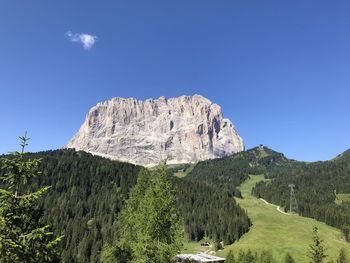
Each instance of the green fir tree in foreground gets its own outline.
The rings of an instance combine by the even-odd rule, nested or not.
[[[181,250],[181,239],[182,229],[178,212],[176,208],[176,204],[175,193],[172,184],[167,175],[165,166],[164,166],[151,173],[144,169],[139,175],[137,183],[131,192],[130,196],[117,221],[117,236],[113,244],[105,247],[102,254],[102,262],[121,262],[144,263],[148,262],[157,263],[172,262],[175,255]]]
[[[33,178],[39,175],[37,169],[40,159],[26,160],[24,150],[29,139],[26,135],[21,138],[21,151],[12,153],[8,158],[1,158],[1,176],[2,186],[0,189],[0,262],[22,263],[25,262],[54,262],[58,261],[58,245],[62,237],[55,238],[50,230],[48,225],[41,224],[40,218],[42,214],[39,204],[40,200],[50,187],[44,187],[34,192],[29,192],[27,188],[28,182]]]

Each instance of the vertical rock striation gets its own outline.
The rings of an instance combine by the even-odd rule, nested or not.
[[[220,106],[199,95],[193,95],[167,99],[163,97],[141,101],[131,98],[115,98],[98,104],[90,110],[78,133],[69,141],[65,147],[89,152],[109,158],[146,166],[154,166],[167,159],[168,164],[195,162],[218,157],[244,150],[244,143],[237,133],[231,121],[223,118]]]

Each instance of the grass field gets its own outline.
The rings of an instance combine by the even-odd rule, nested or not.
[[[217,255],[225,256],[231,248],[237,252],[241,249],[245,250],[250,249],[254,251],[265,249],[271,249],[275,258],[281,263],[285,254],[290,251],[297,263],[304,263],[308,262],[307,255],[309,246],[312,242],[312,232],[313,226],[317,226],[319,230],[319,235],[324,241],[324,245],[327,249],[327,255],[329,255],[326,262],[331,259],[336,260],[340,248],[344,247],[350,256],[350,244],[343,241],[339,230],[312,219],[303,217],[296,215],[285,215],[277,211],[275,206],[267,204],[251,195],[251,188],[258,182],[264,180],[264,176],[251,176],[248,180],[243,183],[240,187],[244,199],[236,199],[240,206],[246,210],[253,223],[252,229],[237,242],[229,246],[226,246],[224,250],[218,252]]]
[[[187,168],[183,169],[179,169],[175,174],[174,172],[174,176],[181,178],[184,177],[190,173],[193,169],[195,165],[196,164],[192,164]]]
[[[195,253],[213,251],[214,249],[214,245],[212,241],[208,239],[204,240],[200,241],[202,242],[192,242],[184,241],[184,246],[182,252],[183,253]],[[204,242],[209,242],[210,244],[210,246],[208,247],[202,247],[200,244]]]
[[[341,193],[336,195],[335,203],[339,205],[340,205],[344,203],[350,203],[350,194],[347,194]]]

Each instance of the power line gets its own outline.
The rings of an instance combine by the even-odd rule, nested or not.
[[[298,213],[298,206],[295,194],[295,190],[294,192],[295,185],[293,184],[289,184],[288,186],[290,189],[290,213],[294,213],[292,212]]]

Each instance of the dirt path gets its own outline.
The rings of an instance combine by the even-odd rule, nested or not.
[[[290,214],[289,214],[281,210],[280,206],[277,206],[266,201],[265,199],[261,198],[259,199],[264,202],[266,204],[270,205],[275,206],[277,211],[285,215],[292,215]]]

